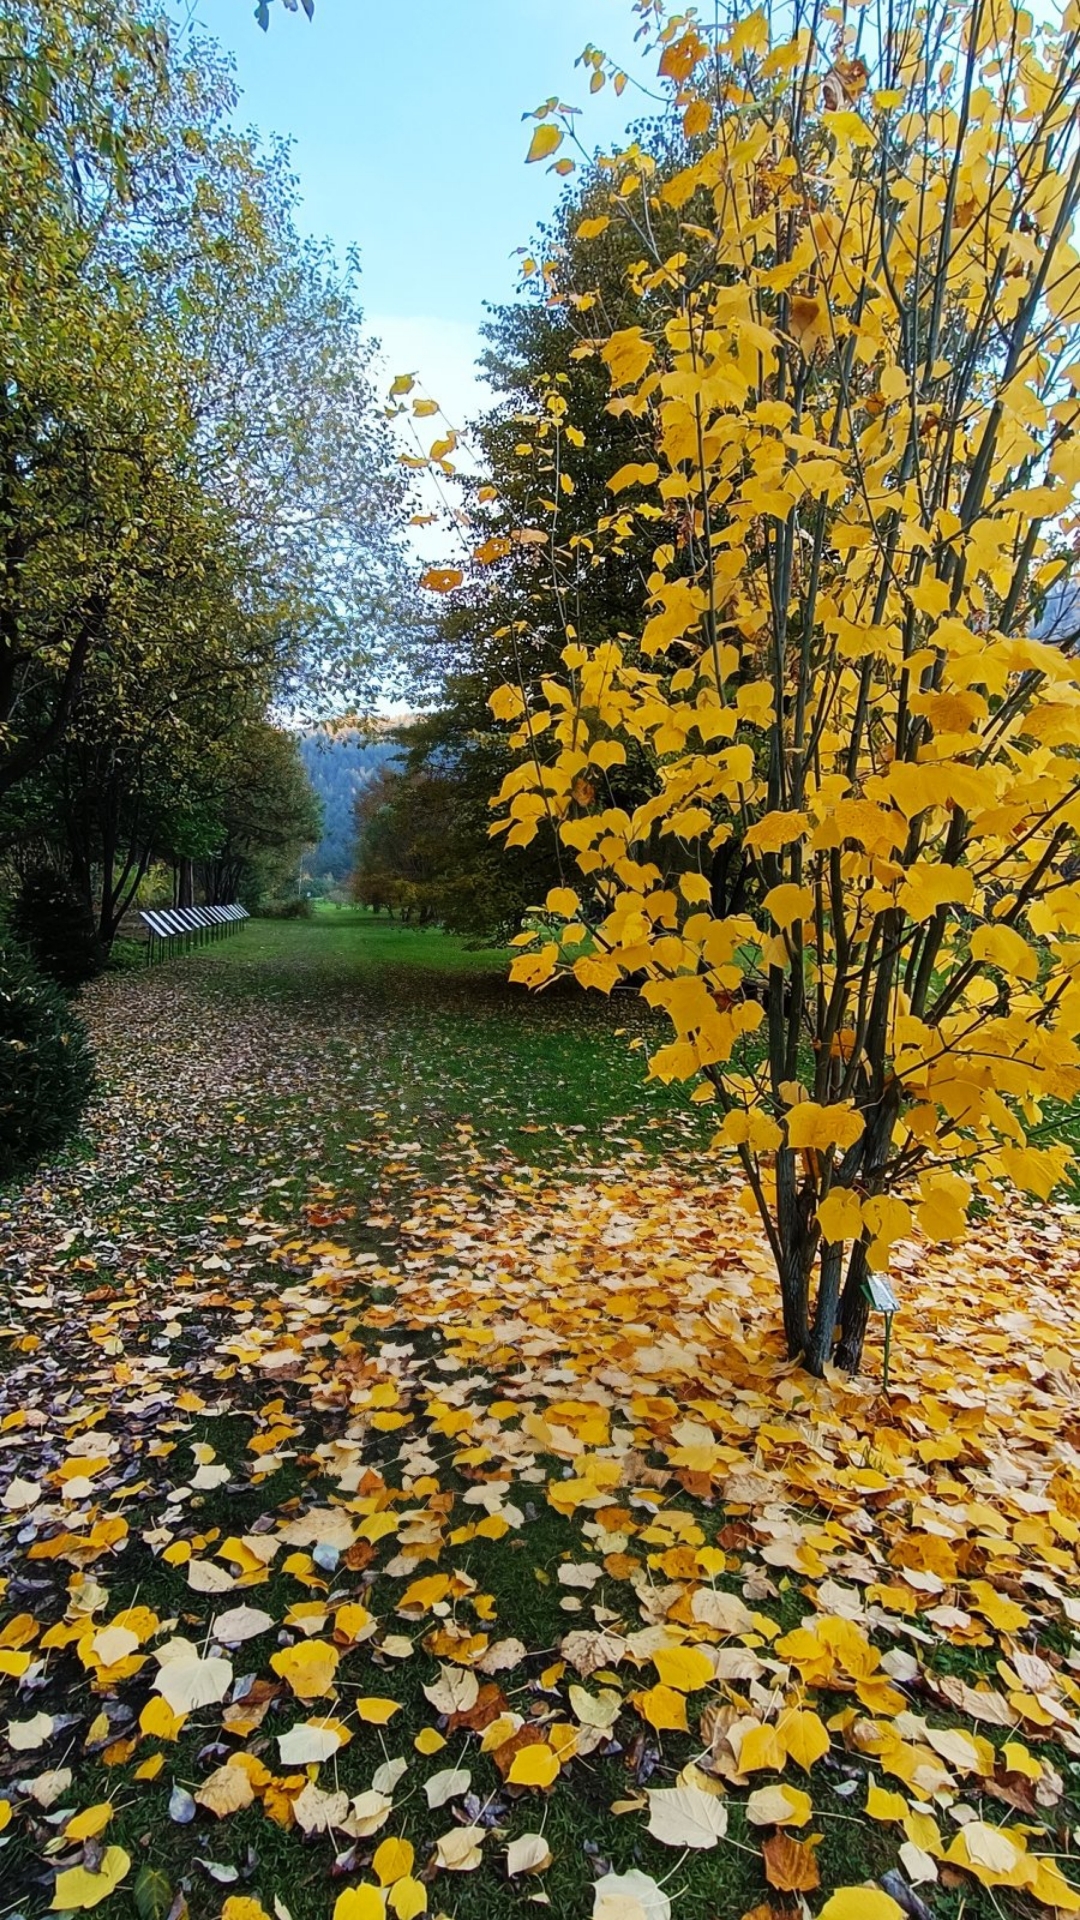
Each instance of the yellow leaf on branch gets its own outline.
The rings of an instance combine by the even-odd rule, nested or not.
[[[534,131],[526,157],[527,164],[537,162],[553,155],[562,144],[564,136],[562,130],[551,121],[544,121],[539,124]]]
[[[767,911],[779,927],[786,929],[813,912],[814,905],[814,893],[809,887],[792,883],[784,883],[775,887],[766,895],[763,903]]]
[[[862,1230],[862,1208],[857,1194],[847,1187],[833,1187],[817,1208],[817,1219],[826,1240],[835,1243],[859,1237]]]

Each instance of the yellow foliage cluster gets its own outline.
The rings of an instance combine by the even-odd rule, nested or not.
[[[868,51],[857,14],[831,41],[772,39],[764,11],[717,37],[679,16],[660,31],[659,76],[684,127],[689,164],[667,177],[635,148],[610,164],[610,214],[581,224],[579,240],[631,221],[643,255],[632,270],[643,322],[588,341],[610,378],[612,412],[636,418],[646,457],[611,476],[619,506],[588,546],[593,560],[647,523],[656,538],[639,633],[586,647],[568,627],[561,679],[497,689],[490,705],[521,754],[496,797],[493,834],[515,847],[554,830],[567,874],[513,966],[514,979],[537,988],[562,969],[602,992],[633,976],[674,1029],[650,1064],[661,1079],[691,1081],[723,1110],[721,1137],[739,1152],[781,1272],[792,1350],[831,1349],[844,1241],[856,1246],[855,1289],[913,1223],[938,1240],[958,1236],[975,1193],[994,1198],[1004,1182],[1045,1197],[1063,1174],[1066,1152],[1037,1138],[1046,1105],[1080,1093],[1080,885],[1070,866],[1080,819],[1080,666],[1039,624],[1080,526],[1080,258],[1074,232],[1080,189],[1071,121],[1078,83],[1075,6],[1050,26],[1007,3],[899,16],[895,34]],[[612,774],[630,755],[653,771],[649,797],[624,805]],[[814,1261],[823,1273],[817,1328],[810,1334],[806,1294]],[[553,297],[588,309],[587,291],[559,286],[557,263],[547,270]],[[675,215],[680,242],[671,252],[650,240]],[[558,576],[557,508],[545,535]],[[927,63],[923,46],[940,31],[941,64]]]

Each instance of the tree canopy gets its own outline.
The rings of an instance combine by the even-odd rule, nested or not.
[[[456,475],[455,566],[427,575],[433,590],[454,584],[425,652],[424,669],[434,697],[429,712],[404,732],[401,778],[385,781],[377,816],[362,808],[360,881],[373,877],[382,897],[395,874],[407,888],[418,884],[415,830],[422,834],[424,908],[452,930],[492,939],[517,931],[526,910],[558,879],[557,849],[543,840],[510,854],[492,844],[490,798],[514,760],[487,703],[492,686],[507,678],[520,687],[558,670],[568,624],[580,639],[594,644],[632,631],[651,554],[650,529],[626,516],[609,487],[610,476],[643,453],[641,422],[609,410],[607,374],[585,350],[595,305],[623,325],[642,317],[642,293],[628,273],[638,250],[633,232],[612,226],[590,247],[585,239],[607,199],[605,170],[593,165],[563,193],[554,216],[525,260],[517,299],[488,309],[480,364],[496,399],[462,434],[477,472]],[[453,456],[459,435],[426,398],[407,390],[398,397],[424,461],[430,444]],[[653,775],[644,755],[609,776],[622,803],[633,804],[652,789]],[[661,167],[673,173],[687,151],[681,128],[641,130],[656,141]],[[447,816],[443,833],[430,833],[415,796],[423,789]],[[590,298],[569,292],[587,272],[593,278]],[[553,538],[538,540],[536,523],[550,515]],[[364,845],[378,818],[378,852]]]
[[[180,861],[225,857],[223,809],[237,790],[223,743],[262,741],[263,774],[277,767],[279,808],[263,782],[268,821],[294,804],[295,764],[262,715],[300,716],[350,707],[391,682],[414,615],[403,533],[406,482],[372,380],[374,344],[357,301],[358,263],[300,237],[287,151],[234,129],[237,95],[230,67],[212,44],[187,31],[175,37],[142,0],[22,0],[0,12],[0,263],[9,293],[0,364],[0,846],[24,876],[32,856],[48,864],[92,914],[105,951],[148,866],[165,853]],[[293,808],[317,835],[304,782]]]
[[[283,151],[264,152],[230,127],[235,92],[228,69],[210,46],[191,38],[175,44],[138,0],[26,0],[0,17],[0,259],[9,293],[0,382],[0,793],[12,787],[52,749],[70,723],[89,664],[178,621],[199,647],[220,645],[223,631],[248,670],[294,702],[324,703],[331,674],[337,698],[350,702],[371,683],[371,662],[408,620],[406,578],[395,534],[404,486],[367,373],[373,346],[362,330],[354,262],[339,267],[326,250],[300,240],[292,218],[296,192]]]
[[[1061,1176],[1065,1149],[1039,1145],[1040,1115],[1080,1089],[1077,890],[1074,876],[1080,676],[1071,652],[1033,637],[1047,592],[1069,566],[1076,521],[1080,266],[1074,238],[1080,178],[1072,103],[1080,80],[1072,25],[984,4],[903,8],[877,37],[859,13],[828,42],[757,13],[718,29],[679,15],[657,29],[659,79],[694,154],[670,179],[640,147],[613,163],[608,204],[582,237],[630,227],[644,309],[634,325],[613,324],[594,301],[590,351],[609,379],[611,412],[638,425],[648,453],[609,478],[625,510],[589,536],[600,554],[619,549],[625,524],[653,532],[651,563],[630,637],[583,638],[566,608],[560,671],[539,683],[509,678],[490,702],[519,757],[500,789],[500,834],[514,848],[553,828],[564,877],[545,903],[562,930],[529,934],[514,976],[539,986],[563,967],[601,991],[633,975],[675,1028],[651,1069],[716,1103],[777,1261],[790,1351],[823,1368],[843,1319],[842,1360],[856,1362],[868,1311],[866,1281],[916,1219],[931,1238],[956,1238],[972,1202],[1011,1184],[1045,1196]],[[644,751],[656,770],[656,792],[629,808],[608,790],[610,774]],[[526,531],[541,564],[558,565],[561,504],[556,494]],[[553,155],[566,138],[556,102],[539,109],[534,154]],[[551,261],[549,279],[566,300],[591,296]],[[589,929],[581,905],[599,891],[605,912]],[[677,245],[657,225],[676,214]]]

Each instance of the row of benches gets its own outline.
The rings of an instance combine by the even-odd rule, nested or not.
[[[232,931],[249,918],[246,909],[237,903],[223,905],[145,910],[140,911],[140,917],[147,929],[146,957],[148,964],[173,952],[220,938]]]

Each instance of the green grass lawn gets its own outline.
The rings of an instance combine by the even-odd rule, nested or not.
[[[476,949],[437,930],[416,929],[362,910],[324,909],[309,921],[252,921],[235,939],[200,958],[206,989],[226,1007],[265,1006],[267,1019],[299,1013],[313,1039],[322,1024],[325,1040],[318,1097],[325,1122],[320,1172],[327,1180],[356,1174],[355,1117],[370,1113],[373,1077],[385,1087],[384,1124],[404,1139],[419,1138],[423,1162],[434,1163],[462,1124],[471,1127],[477,1146],[492,1156],[567,1168],[630,1151],[659,1156],[675,1140],[703,1145],[715,1127],[710,1115],[689,1102],[687,1089],[648,1080],[646,1047],[664,1039],[663,1023],[632,994],[586,995],[566,981],[537,996],[507,982],[508,952]],[[306,1089],[297,1087],[294,1098],[302,1107]]]

